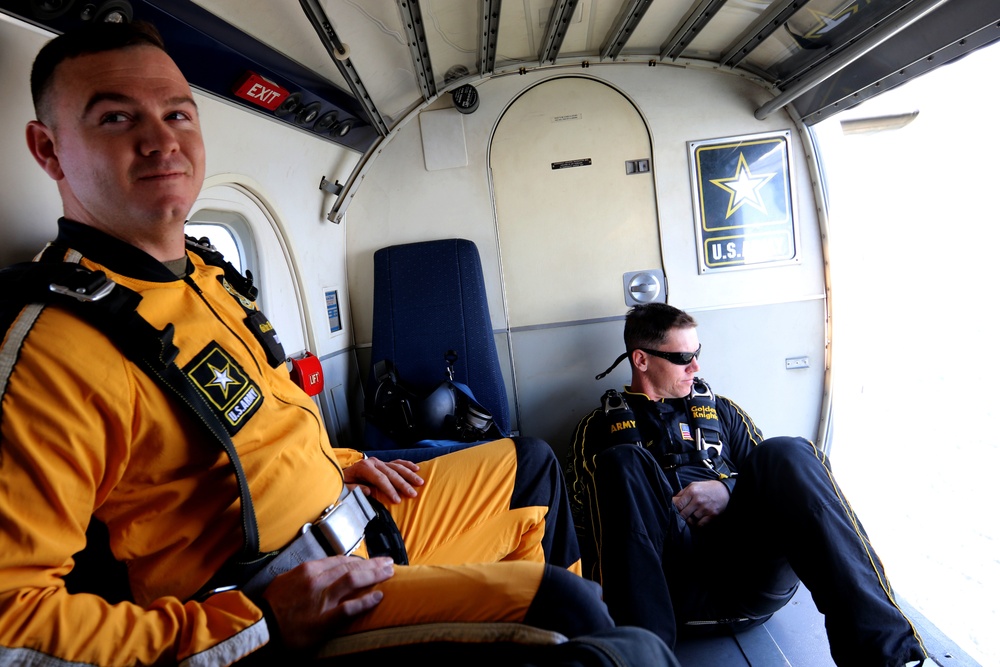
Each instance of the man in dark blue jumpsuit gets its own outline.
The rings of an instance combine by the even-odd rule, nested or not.
[[[926,654],[916,630],[897,606],[881,564],[860,523],[836,483],[824,454],[806,439],[784,437],[765,439],[747,414],[727,397],[715,397],[704,382],[696,378],[700,348],[694,319],[676,308],[660,303],[637,306],[627,315],[625,329],[626,354],[633,368],[632,382],[622,395],[606,393],[603,406],[585,417],[576,429],[567,464],[572,509],[583,554],[584,575],[602,583],[607,606],[617,624],[645,626],[674,646],[679,622],[741,618],[744,626],[762,622],[792,598],[801,577],[825,618],[832,654],[838,665],[902,666],[923,661]]]

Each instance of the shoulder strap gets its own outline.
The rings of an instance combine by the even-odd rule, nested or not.
[[[608,389],[602,397],[602,409],[606,418],[608,433],[606,441],[608,447],[621,444],[636,444],[642,446],[642,439],[634,413],[622,394],[614,389]]]
[[[255,305],[259,290],[253,285],[253,277],[249,270],[243,275],[215,249],[207,238],[197,239],[185,236],[187,249],[199,255],[206,263],[223,269],[223,283],[226,289],[242,307],[247,316],[244,323],[261,345],[270,366],[276,368],[285,363],[286,357],[283,347],[274,328],[263,313]]]
[[[699,451],[707,455],[704,460],[705,464],[714,469],[721,475],[728,476],[732,474],[721,455],[723,443],[720,423],[716,406],[716,397],[707,382],[701,378],[695,377],[692,386],[691,393],[684,399],[689,417],[695,430],[695,440]]]
[[[239,273],[235,267],[212,245],[207,237],[199,239],[186,235],[186,248],[199,255],[206,263],[223,269],[226,279],[239,293],[244,295],[252,301],[256,301],[258,294],[258,289],[253,283],[253,275],[248,269],[245,275]]]
[[[170,323],[161,331],[141,317],[136,310],[142,298],[139,294],[108,279],[104,272],[91,270],[71,262],[26,262],[0,270],[0,301],[24,305],[32,303],[56,304],[69,310],[102,331],[124,355],[162,385],[168,393],[189,409],[196,419],[223,448],[235,470],[240,494],[244,537],[243,558],[253,559],[259,554],[259,537],[256,519],[248,484],[234,445],[225,428],[189,379],[174,362],[179,351],[172,341],[174,329]]]

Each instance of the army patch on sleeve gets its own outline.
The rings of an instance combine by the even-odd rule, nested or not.
[[[201,351],[183,370],[217,413],[231,436],[237,433],[260,407],[263,399],[259,388],[247,375],[232,357],[216,343],[212,342]]]

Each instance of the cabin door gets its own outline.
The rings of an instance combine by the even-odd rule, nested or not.
[[[623,280],[624,273],[662,269],[649,135],[643,119],[628,99],[604,83],[581,77],[552,78],[531,88],[514,101],[499,122],[492,141],[490,155],[506,307],[510,331],[519,426],[522,433],[546,438],[558,450],[567,439],[578,416],[568,413],[568,405],[598,405],[602,385],[592,379],[625,348],[608,349],[607,327],[618,330],[613,339],[621,341],[621,318],[627,310]],[[582,402],[565,400],[575,394],[583,398]]]

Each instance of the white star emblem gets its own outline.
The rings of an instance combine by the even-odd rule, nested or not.
[[[749,205],[766,214],[766,206],[760,197],[760,191],[777,173],[752,174],[741,151],[735,176],[711,180],[710,182],[730,193],[730,197],[726,217],[728,219],[745,204]]]
[[[228,398],[228,389],[230,384],[238,384],[238,381],[230,377],[229,373],[230,371],[228,364],[225,368],[221,369],[215,367],[210,364],[208,365],[214,376],[214,379],[206,384],[206,386],[216,386],[220,387],[223,393],[224,397]]]

